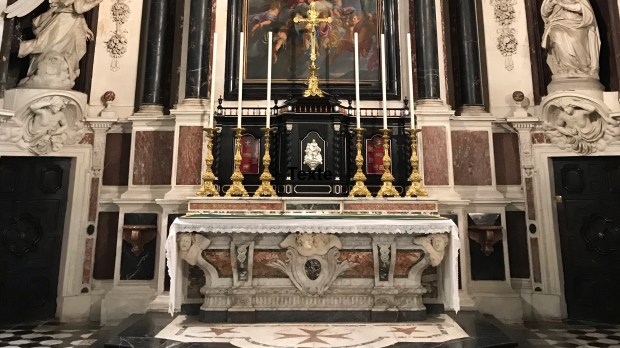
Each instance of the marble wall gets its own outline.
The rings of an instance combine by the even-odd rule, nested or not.
[[[200,185],[201,181],[202,156],[203,138],[203,127],[197,126],[182,126],[179,130],[179,141],[178,150],[176,184],[179,185]]]
[[[104,167],[103,172],[102,185],[107,186],[128,186],[131,145],[131,139],[132,135],[129,133],[108,133],[106,139],[106,146],[104,160]]]
[[[448,157],[447,140],[447,134],[446,127],[438,126],[424,126],[422,129],[422,145],[424,177],[424,183],[427,185],[449,185]]]
[[[508,243],[509,262],[511,278],[529,279],[530,277],[529,256],[527,238],[527,230],[525,212],[521,211],[506,211],[506,232]]]
[[[174,133],[169,131],[137,131],[134,145],[133,185],[169,185],[171,181]]]
[[[493,136],[495,163],[495,172],[497,185],[521,185],[521,173],[520,156],[518,135],[515,133],[494,133]]]
[[[95,251],[95,259],[93,273],[93,278],[101,280],[113,279],[114,273],[116,254],[116,248],[118,231],[119,213],[117,212],[100,212],[97,227],[97,237]]]
[[[452,138],[453,164],[455,185],[467,185],[471,186],[484,185],[492,185],[492,176],[488,132],[484,131],[452,131]]]

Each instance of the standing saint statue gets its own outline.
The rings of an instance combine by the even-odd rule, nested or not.
[[[93,39],[93,33],[88,27],[83,14],[98,6],[103,0],[49,0],[50,5],[49,10],[33,19],[33,32],[37,35],[35,39],[21,42],[18,55],[20,58],[30,56],[31,60],[27,75],[20,83],[19,87],[34,88],[71,89],[80,73],[79,62],[86,53],[86,41]],[[23,17],[42,4],[46,0],[19,0],[6,8],[7,18]]]
[[[542,47],[547,49],[547,62],[554,76],[561,77],[590,77],[598,79],[599,70],[600,36],[594,12],[592,7],[588,0],[544,0],[541,10],[542,17],[545,23],[545,28],[542,39]]]

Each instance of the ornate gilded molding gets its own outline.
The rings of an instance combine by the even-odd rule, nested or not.
[[[518,43],[516,36],[516,30],[512,26],[516,17],[514,5],[516,4],[516,0],[490,0],[494,8],[494,14],[495,20],[500,27],[497,30],[498,35],[497,42],[497,48],[505,58],[505,67],[508,71],[512,71],[514,68],[512,57],[517,51]]]
[[[116,28],[109,40],[105,42],[107,51],[113,59],[111,65],[111,71],[118,71],[120,68],[118,61],[127,51],[128,40],[126,34],[128,32],[121,27],[128,21],[131,11],[129,5],[124,2],[128,0],[118,0],[112,5],[111,10],[112,19],[116,24]]]

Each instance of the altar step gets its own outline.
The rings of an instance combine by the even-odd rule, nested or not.
[[[207,347],[225,348],[237,346],[227,343],[182,343],[165,339],[155,338],[158,333],[169,325],[175,318],[165,313],[149,312],[145,314],[133,315],[117,326],[107,328],[97,335],[98,342],[91,347],[173,347],[177,348],[200,347]],[[447,313],[464,331],[469,337],[449,341],[441,343],[419,342],[403,342],[384,347],[443,347],[449,348],[474,347],[517,347],[517,342],[504,333],[510,329],[497,320],[474,311],[462,311],[457,315],[453,313]],[[424,324],[429,322],[411,323],[411,326]],[[330,343],[316,345],[328,347]],[[365,347],[363,345],[349,347]],[[330,326],[339,324],[326,324]],[[303,327],[304,323],[298,326]],[[367,323],[358,323],[362,325]]]

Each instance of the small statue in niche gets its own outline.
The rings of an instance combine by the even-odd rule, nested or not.
[[[304,164],[308,165],[313,172],[319,166],[323,164],[322,151],[315,139],[311,142],[306,145],[304,160]]]
[[[93,39],[94,34],[88,27],[83,15],[98,5],[104,0],[49,0],[49,9],[33,19],[33,32],[37,35],[35,39],[21,42],[18,54],[20,58],[30,56],[31,61],[26,78],[20,82],[20,87],[34,88],[71,89],[80,73],[79,62],[86,53],[86,41]],[[19,0],[6,8],[7,18],[22,17],[27,15],[46,0]],[[50,59],[57,65],[54,69]],[[53,67],[54,71],[50,71]],[[65,72],[68,76],[64,76]]]
[[[542,17],[545,23],[545,28],[542,39],[542,47],[547,49],[547,62],[554,76],[561,77],[591,77],[598,80],[600,47],[600,36],[594,12],[588,0],[544,0],[541,9]]]

